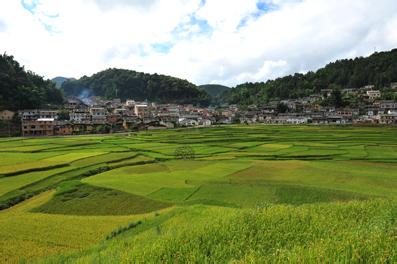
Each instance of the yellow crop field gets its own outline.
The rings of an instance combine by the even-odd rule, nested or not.
[[[55,192],[51,191],[40,194],[33,198],[6,210],[0,212],[0,263],[18,263],[22,259],[34,259],[62,252],[67,252],[80,249],[99,242],[105,239],[107,235],[117,228],[128,224],[129,222],[151,217],[154,214],[146,215],[122,216],[74,216],[33,213],[30,210],[50,200]]]

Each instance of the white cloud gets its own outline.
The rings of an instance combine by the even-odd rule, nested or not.
[[[211,27],[212,27],[217,31],[234,32],[239,25],[242,19],[249,15],[257,10],[256,3],[258,2],[255,0],[232,0],[234,1],[226,0],[207,0],[204,6],[198,10],[197,14],[196,14],[198,18],[206,20]]]
[[[208,0],[204,2],[200,0],[119,0],[115,1],[95,0],[24,0],[25,4],[35,8],[29,11],[18,1],[1,1],[0,6],[0,51],[11,54],[29,69],[50,78],[58,75],[78,77],[91,74],[109,67],[120,67],[142,71],[168,74],[190,80],[198,84],[207,83],[218,83],[233,85],[247,81],[260,81],[296,72],[314,70],[335,59],[367,55],[376,50],[386,50],[397,47],[397,6],[394,0],[351,0],[343,1],[321,0]],[[263,3],[269,7],[270,11],[262,9]]]

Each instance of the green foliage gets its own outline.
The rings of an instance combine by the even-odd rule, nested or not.
[[[193,148],[189,146],[182,146],[175,149],[175,154],[174,154],[176,158],[186,160],[194,159],[195,157],[195,153]]]
[[[55,105],[59,105],[63,103],[63,96],[61,91],[55,87],[54,83],[49,80],[44,80],[42,77],[24,69],[13,57],[6,54],[0,55],[0,110],[6,109],[13,110],[50,107]]]
[[[382,89],[381,99],[384,100],[393,100],[397,101],[397,92],[395,90],[387,89]]]
[[[78,181],[66,182],[59,186],[59,190],[51,200],[32,211],[37,212],[70,215],[127,215],[147,213],[171,206],[168,203],[156,201],[143,197],[111,189],[96,187],[85,184],[82,184]]]
[[[339,60],[329,64],[315,72],[309,72],[306,74],[296,74],[265,82],[253,83],[246,83],[236,86],[236,88],[224,92],[221,97],[225,101],[230,103],[246,105],[255,104],[264,104],[270,100],[279,99],[290,99],[308,96],[314,93],[320,93],[321,89],[326,89],[334,87],[349,88],[359,88],[366,85],[372,84],[379,88],[387,87],[393,82],[397,82],[397,48],[389,52],[384,52],[376,53],[366,58],[361,57],[354,59]],[[339,97],[332,104],[340,105]]]
[[[65,109],[61,109],[60,111],[59,109],[58,116],[58,120],[69,120],[70,118],[69,111]]]
[[[222,94],[224,92],[229,90],[231,88],[226,86],[213,84],[208,84],[206,85],[200,85],[199,88],[204,89],[211,97],[216,98]]]
[[[57,88],[61,88],[63,83],[68,80],[75,80],[74,78],[70,78],[62,77],[58,76],[60,77],[56,77],[51,80],[54,84],[55,82],[55,84]]]
[[[97,73],[90,77],[85,76],[78,80],[70,80],[63,83],[62,88],[66,95],[71,95],[78,96],[86,89],[92,94],[110,99],[114,98],[142,100],[148,100],[163,103],[180,103],[185,104],[189,103],[207,105],[210,101],[210,97],[205,91],[200,89],[190,82],[169,76],[154,74],[152,75],[128,70],[116,69],[110,69]]]
[[[215,105],[216,105],[222,102],[222,94],[227,93],[230,89],[231,88],[226,86],[220,85],[212,84],[208,84],[206,85],[202,85],[198,87],[206,91],[211,97],[211,103]]]

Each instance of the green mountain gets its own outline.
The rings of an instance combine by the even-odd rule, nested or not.
[[[73,78],[68,78],[59,76],[54,78],[50,81],[54,82],[57,88],[61,88],[63,83],[68,80],[76,80]]]
[[[210,96],[214,98],[218,97],[223,93],[229,90],[231,88],[226,86],[215,84],[205,84],[207,85],[203,85],[199,86],[199,88],[204,89]]]
[[[288,76],[265,82],[253,83],[245,83],[238,86],[225,92],[221,95],[222,101],[244,105],[255,104],[262,104],[274,99],[286,99],[303,97],[314,93],[318,93],[323,89],[329,89],[337,90],[343,88],[358,88],[367,85],[372,84],[379,88],[387,87],[393,82],[397,82],[397,49],[391,50],[393,51],[376,53],[366,58],[362,57],[354,59],[346,59],[337,61],[329,64],[315,72],[309,72],[305,74],[297,74]]]
[[[41,108],[55,106],[61,104],[63,101],[63,96],[61,91],[55,87],[55,84],[49,80],[45,80],[40,76],[30,71],[26,71],[13,57],[6,54],[0,55],[0,110],[7,109],[12,110],[16,110],[28,108]]]
[[[103,97],[108,99],[117,98],[124,100],[129,98],[137,100],[148,100],[163,103],[172,103],[191,104],[206,105],[210,103],[210,97],[207,92],[199,88],[195,85],[185,80],[163,75],[145,73],[128,70],[112,68],[95,74],[90,77],[85,76],[78,80],[69,80],[63,83],[62,89],[66,95],[74,96],[78,96],[84,93]]]

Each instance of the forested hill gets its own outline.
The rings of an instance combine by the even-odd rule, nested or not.
[[[68,78],[59,76],[54,78],[50,81],[54,82],[57,88],[61,88],[62,85],[65,81],[70,80],[76,80],[73,78]]]
[[[230,89],[229,87],[221,85],[213,84],[208,84],[204,85],[200,85],[199,88],[204,89],[210,96],[214,98],[218,97],[223,93]]]
[[[13,57],[6,54],[0,55],[0,111],[5,109],[12,110],[27,109],[49,107],[61,104],[63,101],[63,96],[61,91],[55,87],[55,85],[51,80],[46,80],[30,71],[26,71]]]
[[[367,85],[372,84],[379,88],[389,86],[391,82],[397,82],[397,49],[391,50],[393,51],[376,53],[366,58],[347,59],[334,62],[315,72],[309,72],[306,74],[296,74],[261,83],[246,83],[239,85],[235,88],[225,92],[222,95],[222,101],[232,103],[245,105],[252,104],[261,104],[274,99],[286,99],[303,97],[314,93],[318,93],[323,89],[358,88]]]
[[[65,95],[79,96],[83,93],[99,96],[109,99],[115,98],[141,100],[146,100],[162,103],[177,103],[186,104],[184,103],[205,105],[209,104],[210,100],[209,94],[188,81],[168,76],[155,74],[149,74],[128,70],[113,68],[97,73],[90,77],[85,76],[78,80],[64,82],[62,86]]]
[[[211,99],[211,104],[216,105],[218,105],[223,102],[221,95],[222,95],[228,91],[231,88],[226,86],[214,84],[208,84],[204,85],[200,85],[199,88],[204,90],[210,95]]]

